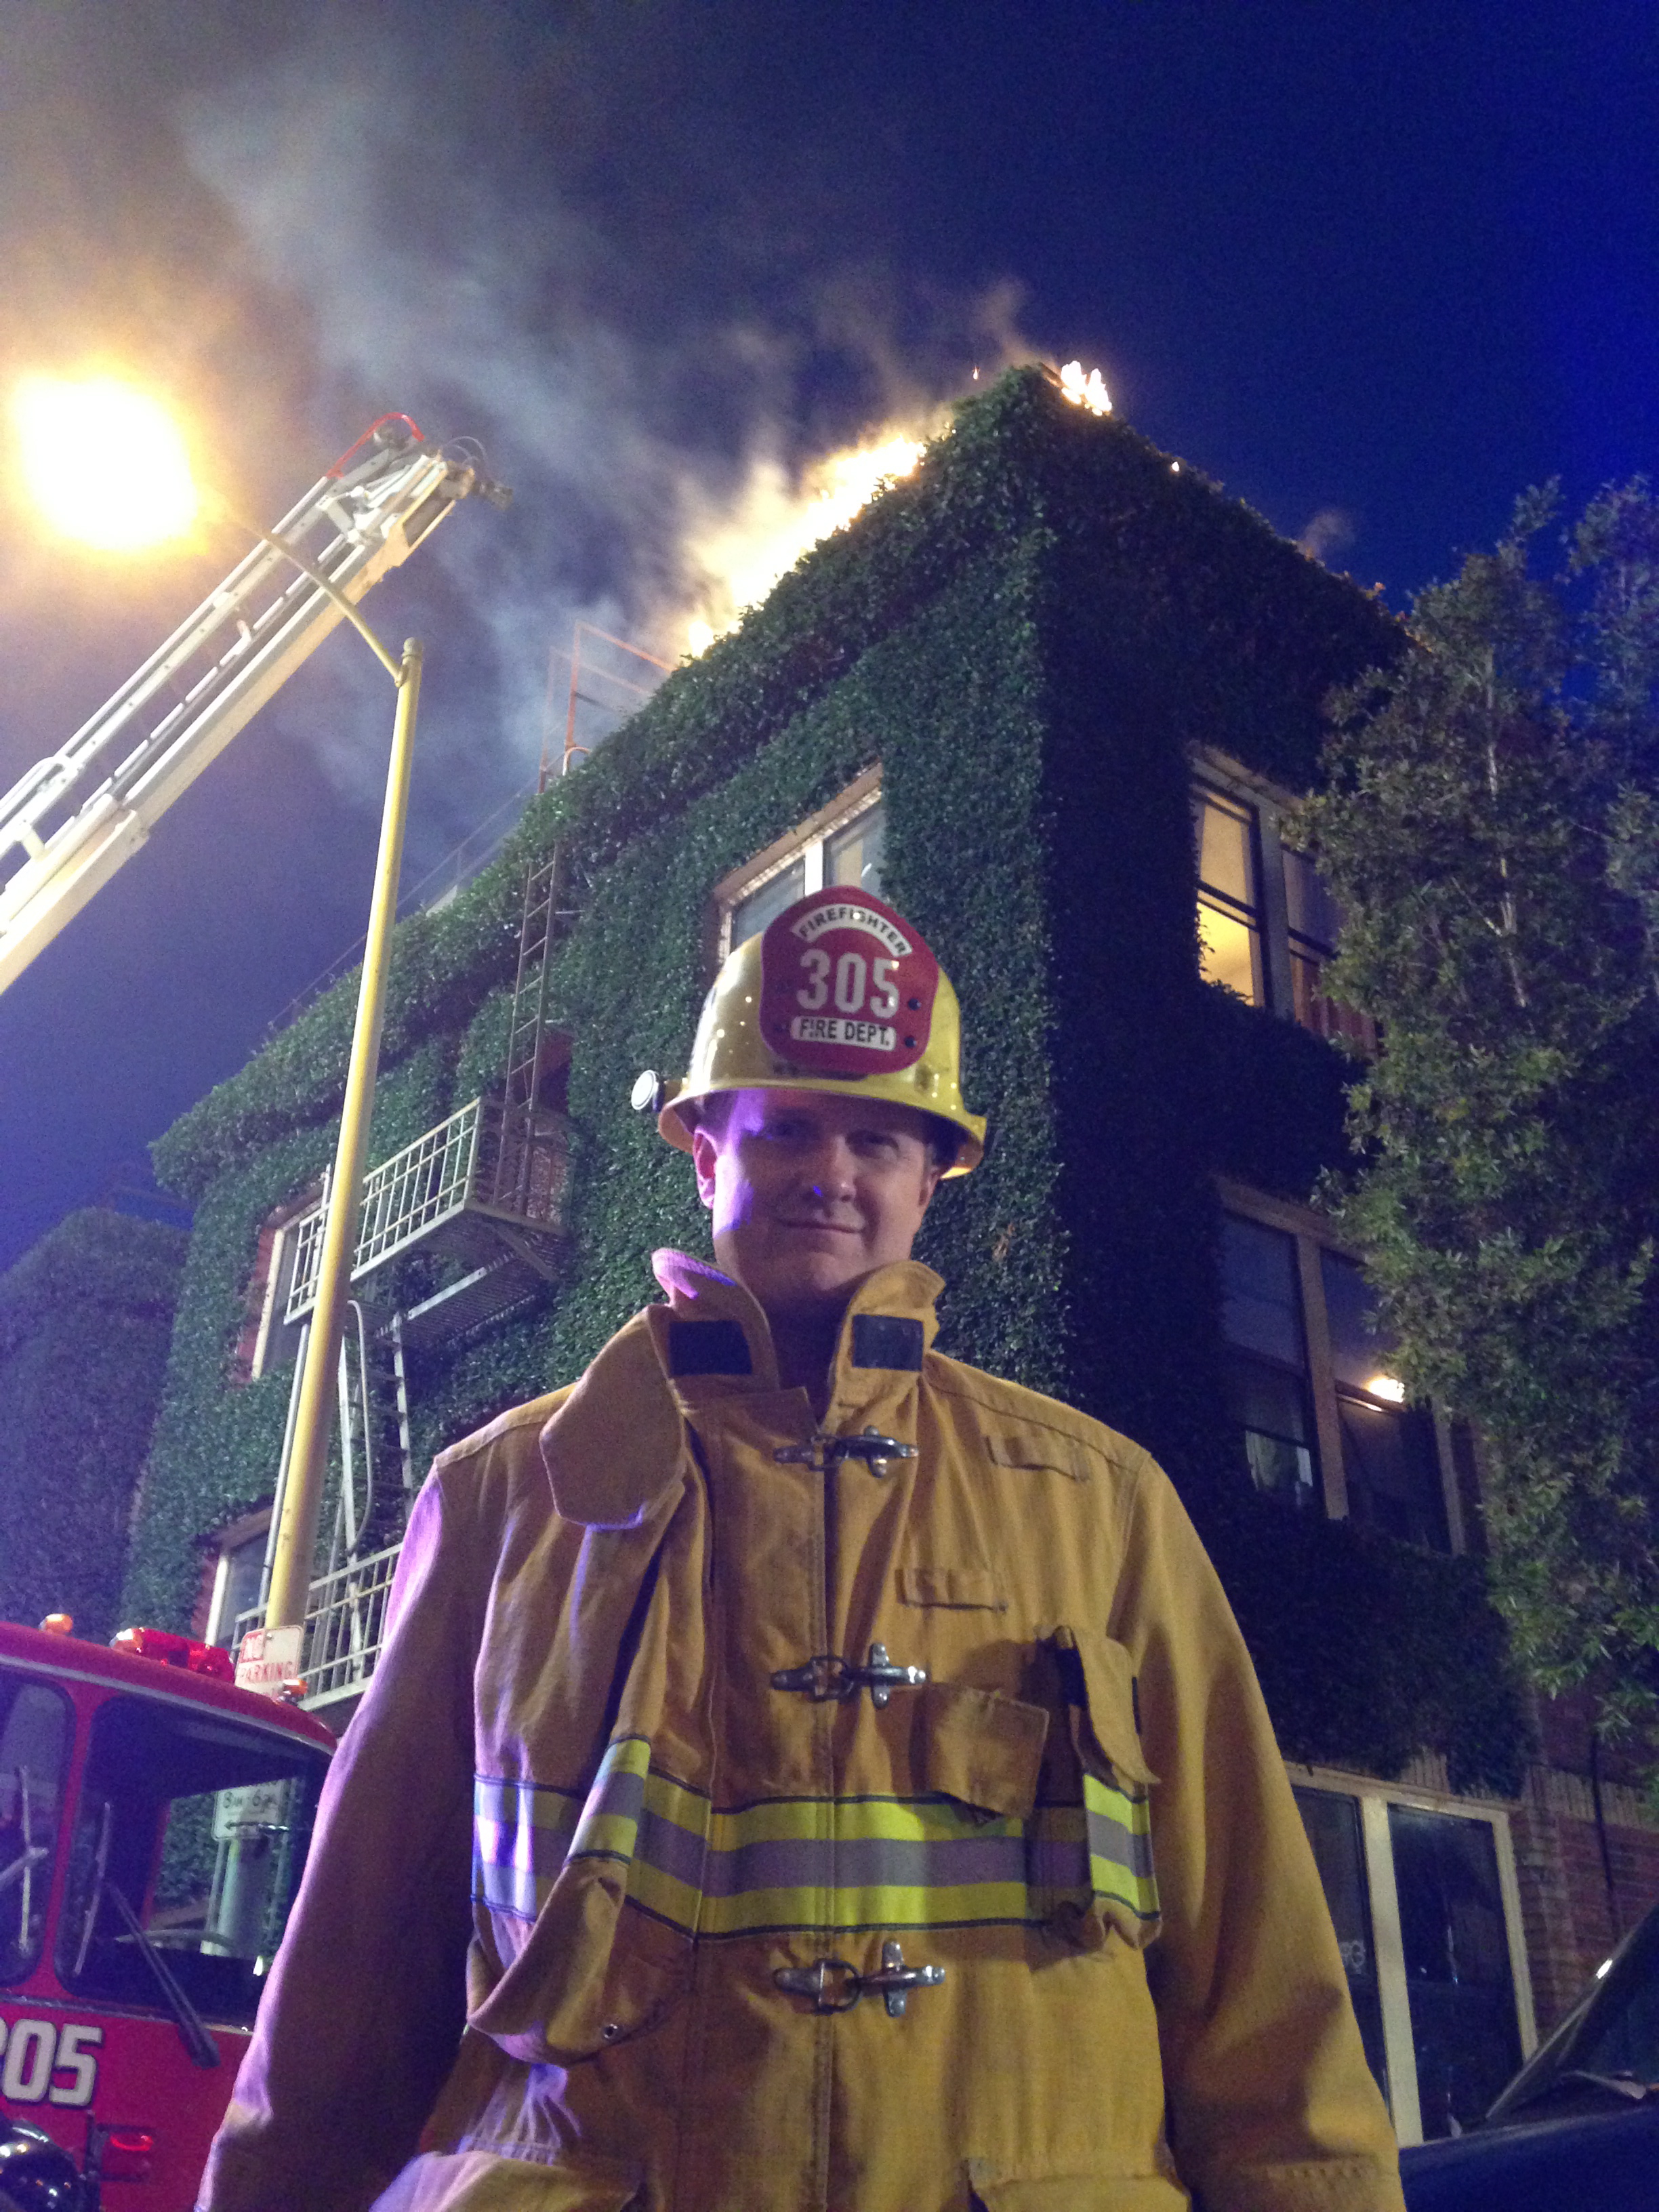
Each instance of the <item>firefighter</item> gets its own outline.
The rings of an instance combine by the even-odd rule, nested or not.
[[[331,1774],[309,1869],[204,2188],[216,2212],[1400,2212],[1389,2119],[1365,2064],[1320,1884],[1245,1650],[1209,1565],[1167,1480],[1139,1447],[1063,1405],[958,1364],[933,1349],[939,1279],[908,1255],[936,1187],[981,1161],[985,1125],[962,1101],[956,994],[915,927],[873,896],[834,889],[799,900],[727,959],[702,1012],[688,1079],[656,1092],[661,1133],[693,1159],[719,1262],[657,1254],[661,1289],[570,1388],[510,1413],[437,1460],[404,1541],[387,1646]]]

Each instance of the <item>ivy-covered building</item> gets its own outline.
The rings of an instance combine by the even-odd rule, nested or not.
[[[305,1670],[313,1704],[343,1717],[372,1668],[403,1516],[429,1453],[505,1407],[571,1377],[652,1291],[647,1254],[706,1241],[690,1169],[629,1103],[641,1070],[684,1070],[700,1001],[723,950],[818,883],[862,880],[920,924],[962,994],[967,1097],[994,1131],[985,1164],[941,1194],[921,1252],[946,1278],[945,1347],[1127,1430],[1164,1460],[1210,1545],[1251,1644],[1325,1876],[1367,2042],[1405,2140],[1474,2115],[1605,1951],[1617,1880],[1585,1857],[1588,1781],[1541,1760],[1483,1583],[1476,1456],[1432,1409],[1401,1403],[1359,1267],[1309,1203],[1320,1170],[1342,1163],[1343,1017],[1319,989],[1335,921],[1309,865],[1280,838],[1284,807],[1317,779],[1322,701],[1400,645],[1383,611],[1130,430],[1076,409],[1033,369],[970,403],[915,472],[810,556],[729,638],[682,670],[585,766],[534,802],[503,856],[453,902],[404,924],[396,951],[342,1394],[349,1413],[325,1519]],[[356,996],[350,982],[319,1002],[160,1142],[157,1171],[197,1209],[178,1328],[124,1595],[128,1615],[230,1639],[257,1607]],[[1624,1915],[1659,1887],[1659,1858],[1632,1790],[1600,1778],[1601,1835],[1624,1854]]]
[[[118,1606],[130,1521],[161,1391],[185,1250],[185,1233],[170,1225],[95,1206],[69,1215],[0,1278],[0,1618],[36,1625],[48,1612],[69,1613],[81,1635],[106,1639],[119,1626]]]

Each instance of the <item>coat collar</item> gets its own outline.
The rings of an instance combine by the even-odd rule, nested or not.
[[[707,1262],[672,1249],[653,1255],[653,1268],[668,1298],[667,1307],[648,1310],[666,1376],[688,1407],[735,1391],[775,1391],[780,1388],[775,1353],[765,1314],[747,1288]],[[893,1373],[918,1373],[937,1333],[936,1300],[943,1286],[941,1279],[921,1263],[903,1261],[873,1271],[855,1285],[843,1317],[831,1368],[830,1419],[839,1407],[859,1405],[872,1394],[872,1387],[889,1388]]]
[[[776,1358],[764,1312],[746,1288],[705,1261],[669,1249],[653,1255],[653,1267],[668,1303],[646,1309],[607,1344],[543,1430],[540,1444],[559,1513],[568,1521],[611,1529],[638,1528],[655,1518],[684,1483],[684,1416],[734,1395],[780,1394]],[[828,1427],[844,1427],[875,1400],[917,1376],[938,1328],[934,1307],[942,1279],[921,1264],[908,1261],[874,1271],[856,1285],[843,1319],[833,1364]],[[806,1424],[811,1425],[805,1392],[793,1392]]]

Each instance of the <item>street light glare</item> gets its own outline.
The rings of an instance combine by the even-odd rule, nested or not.
[[[71,380],[40,377],[27,380],[16,389],[12,410],[24,478],[31,494],[56,530],[105,550],[131,551],[183,533],[195,518],[198,502],[184,442],[174,422],[155,400],[130,385],[106,377]]]

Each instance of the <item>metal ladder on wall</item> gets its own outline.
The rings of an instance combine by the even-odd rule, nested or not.
[[[563,845],[556,845],[547,860],[527,872],[522,908],[518,957],[502,1076],[501,1133],[492,1183],[492,1198],[495,1204],[526,1212],[536,1156],[532,1143],[540,1098],[550,955],[574,915],[564,903],[566,872]]]
[[[413,1457],[407,1373],[399,1315],[394,1314],[386,1329],[377,1331],[374,1315],[353,1299],[343,1346],[338,1378],[341,1480],[327,1570],[330,1574],[396,1541],[401,1534],[410,1498],[417,1485]]]

